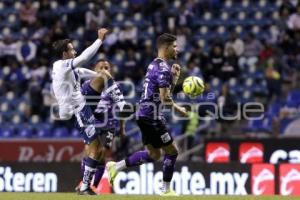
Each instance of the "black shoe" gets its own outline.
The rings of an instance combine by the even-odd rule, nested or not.
[[[97,195],[90,187],[85,190],[81,191],[79,189],[78,194],[79,195]]]

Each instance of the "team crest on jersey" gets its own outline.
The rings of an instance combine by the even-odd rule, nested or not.
[[[169,142],[171,139],[171,137],[167,131],[165,134],[161,135],[162,142],[165,143]]]

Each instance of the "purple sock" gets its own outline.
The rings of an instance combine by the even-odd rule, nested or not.
[[[177,155],[178,154],[174,155],[167,155],[167,153],[164,157],[163,166],[163,181],[166,182],[171,182],[171,181],[173,174],[175,166]]]
[[[80,165],[81,174],[80,172],[81,175],[81,179],[84,175],[85,167],[85,156],[81,161],[81,167]]]
[[[99,183],[104,173],[105,167],[105,165],[100,165],[97,167],[97,171],[95,173],[94,177],[93,186],[97,187],[97,186]]]
[[[150,156],[148,152],[149,151],[139,151],[134,153],[125,160],[126,164],[127,167],[138,166],[144,163],[151,162],[155,161],[150,157]]]
[[[101,165],[100,164],[98,161],[93,159],[89,157],[85,157],[84,173],[82,181],[81,190],[82,191],[89,187],[92,179],[96,171],[97,166]]]

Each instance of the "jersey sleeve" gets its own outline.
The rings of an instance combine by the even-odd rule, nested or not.
[[[171,86],[172,82],[172,76],[170,71],[168,67],[165,63],[160,63],[158,74],[158,84],[159,88],[169,88]]]

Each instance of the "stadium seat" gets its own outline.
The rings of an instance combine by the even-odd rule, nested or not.
[[[0,127],[0,138],[11,138],[15,137],[15,132],[13,128],[9,126],[4,126]]]
[[[74,128],[74,129],[71,130],[71,136],[75,138],[80,138],[82,136],[79,130],[79,129]]]
[[[53,137],[56,138],[64,138],[69,137],[70,134],[69,133],[68,129],[64,127],[58,127],[60,128],[55,128],[54,131]]]
[[[0,12],[2,12],[5,8],[5,6],[3,2],[0,2]]]
[[[52,10],[56,10],[58,8],[58,4],[57,1],[51,1],[50,4],[50,6]]]
[[[53,135],[51,131],[51,125],[49,124],[40,124],[35,126],[36,133],[36,137],[39,138],[48,138],[53,137]]]
[[[258,119],[256,120],[249,120],[248,123],[247,127],[245,129],[246,132],[258,132],[262,129],[263,125],[263,121],[262,119]]]
[[[289,92],[286,100],[288,104],[298,106],[300,105],[300,91],[298,90],[293,90],[295,91],[291,91]]]
[[[17,137],[24,138],[31,138],[33,135],[33,129],[30,127],[25,125],[23,126],[19,126],[17,130]]]
[[[275,102],[270,105],[268,107],[266,114],[268,117],[278,117],[279,115],[280,110],[281,106],[282,105],[278,102]]]

